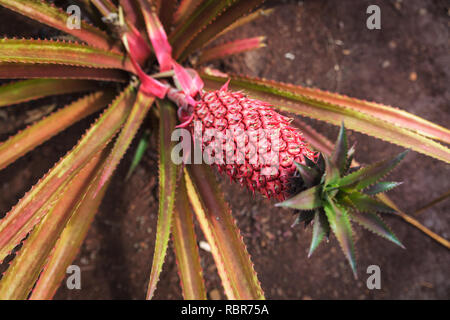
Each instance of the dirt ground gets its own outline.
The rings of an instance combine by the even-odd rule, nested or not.
[[[360,98],[397,106],[446,127],[450,125],[450,42],[450,5],[449,1],[316,0],[312,1],[271,1],[266,4],[275,8],[271,16],[263,17],[229,36],[238,37],[266,35],[267,48],[227,59],[216,66],[228,72],[241,73],[334,91]],[[355,280],[334,236],[328,244],[322,244],[311,258],[306,258],[312,230],[301,227],[290,228],[294,216],[287,210],[275,209],[259,196],[253,197],[224,179],[221,183],[243,235],[267,298],[272,299],[450,299],[449,251],[403,221],[391,216],[384,216],[407,249],[403,250],[355,225],[359,280]],[[158,200],[157,157],[155,149],[149,149],[143,162],[129,181],[123,181],[133,154],[129,152],[120,166],[75,264],[82,267],[82,289],[70,291],[63,285],[56,295],[56,299],[144,299],[153,254]],[[0,173],[0,214],[4,214],[63,154],[71,148],[95,117],[90,117],[30,153]],[[411,151],[406,159],[390,178],[405,183],[389,195],[404,211],[411,213],[450,188],[450,167],[442,162]],[[13,107],[0,109],[0,142],[21,128],[32,118],[34,109],[51,104],[63,105],[68,99],[49,98],[32,105],[22,105],[19,113]],[[401,148],[351,131],[350,140],[357,143],[356,157],[359,162],[368,163],[400,153]],[[0,8],[0,36],[15,34],[21,36],[51,35],[53,31],[46,28],[38,28],[27,20]],[[181,299],[176,263],[170,246],[156,294],[156,299]],[[450,238],[450,203],[448,199],[416,217],[426,226],[446,238]],[[209,295],[225,298],[211,254],[201,249],[201,259]],[[381,30],[367,30],[366,25],[366,9],[372,3],[381,7]],[[369,290],[366,286],[368,265],[379,265],[382,281],[380,290]],[[317,121],[307,120],[332,140],[336,136],[337,128]],[[204,238],[198,229],[199,241]]]

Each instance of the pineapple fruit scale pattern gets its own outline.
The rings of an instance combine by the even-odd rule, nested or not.
[[[269,198],[274,198],[281,201],[292,195],[293,190],[298,191],[298,182],[294,182],[293,178],[296,173],[296,162],[306,165],[305,157],[315,162],[319,154],[310,150],[299,130],[290,125],[290,119],[274,111],[270,104],[247,97],[244,93],[229,91],[225,85],[222,89],[214,91],[202,93],[200,100],[193,110],[193,122],[190,126],[194,136],[194,140],[201,145],[205,163],[216,165],[221,173],[226,173],[231,180],[239,183],[253,192],[257,191]]]

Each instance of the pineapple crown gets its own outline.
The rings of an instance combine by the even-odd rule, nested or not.
[[[307,159],[307,165],[296,163],[298,179],[301,179],[305,189],[286,200],[276,204],[276,206],[292,208],[299,212],[294,225],[304,221],[306,227],[313,221],[312,239],[308,256],[309,258],[324,238],[328,238],[331,230],[335,234],[344,254],[349,262],[355,277],[357,278],[355,252],[351,222],[355,222],[378,235],[387,239],[404,248],[402,244],[377,213],[392,213],[396,211],[381,200],[376,196],[397,186],[401,182],[380,182],[405,156],[408,150],[401,153],[394,158],[378,162],[370,166],[358,169],[351,168],[355,147],[348,148],[348,143],[344,125],[342,124],[334,150],[331,157],[322,154],[315,163]]]

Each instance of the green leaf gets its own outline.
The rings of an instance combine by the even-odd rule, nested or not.
[[[150,134],[150,130],[145,130],[143,135],[140,140],[137,147],[131,164],[126,176],[125,180],[128,180],[141,161],[147,149],[149,144]]]
[[[78,121],[106,106],[113,98],[112,92],[105,92],[99,91],[86,96],[57,111],[49,116],[37,122],[0,144],[0,169],[4,168],[25,154],[52,137]]]
[[[352,193],[347,195],[347,196],[356,209],[361,212],[373,212],[371,213],[379,212],[383,212],[392,213],[396,210],[392,208],[384,203],[369,196],[358,192]]]
[[[351,219],[367,229],[372,232],[391,241],[401,247],[405,249],[405,248],[395,235],[378,215],[374,213],[368,212],[364,212],[350,211],[350,217]]]
[[[260,48],[265,47],[265,42],[264,44],[265,36],[250,38],[240,39],[225,43],[202,51],[197,64],[202,64],[208,62],[212,60],[221,59],[228,56],[233,55]]]
[[[141,91],[139,91],[135,102],[132,108],[131,112],[124,125],[114,145],[114,147],[101,175],[101,180],[98,187],[100,189],[110,178],[123,157],[132,141],[154,102],[154,98],[148,96]]]
[[[260,79],[231,75],[231,88],[238,90],[246,90],[250,96],[270,103],[277,109],[281,111],[293,113],[309,117],[334,124],[339,126],[343,120],[348,129],[355,130],[360,132],[416,151],[446,162],[450,163],[450,149],[430,139],[415,131],[409,129],[407,126],[401,127],[395,124],[394,120],[388,122],[383,117],[378,117],[374,114],[368,114],[356,108],[351,108],[338,104],[334,104],[330,101],[324,101],[314,96],[299,93],[296,89],[289,85]],[[229,78],[220,77],[203,72],[200,74],[205,83],[205,89],[216,89]],[[443,127],[441,136],[445,135]]]
[[[174,22],[175,25],[179,25],[183,24],[186,19],[192,14],[203,1],[204,0],[181,0],[180,3],[173,16]]]
[[[75,147],[62,158],[12,209],[4,218],[0,220],[0,261],[2,261],[11,251],[44,216],[46,212],[40,209],[47,204],[52,195],[63,187],[69,182],[71,177],[81,170],[92,157],[103,149],[114,136],[125,121],[130,111],[130,107],[135,99],[135,91],[133,85],[131,85],[122,92],[91,127]]]
[[[101,190],[97,191],[97,186],[100,180],[100,175],[97,174],[90,184],[83,196],[74,208],[66,225],[54,247],[47,263],[42,271],[29,299],[34,300],[47,300],[52,299],[61,283],[67,275],[66,271],[78,254],[103,198],[109,183],[105,184]],[[101,166],[105,166],[105,161],[103,161]],[[101,169],[97,173],[101,171]]]
[[[395,157],[391,159],[384,160],[359,170],[341,178],[338,183],[339,187],[350,188],[354,188],[357,190],[362,190],[368,187],[377,182],[386,176],[407,154],[408,150],[406,150]]]
[[[239,18],[228,26],[217,33],[206,43],[204,44],[206,45],[212,42],[216,39],[233,30],[257,19],[262,16],[268,17],[274,10],[273,8],[265,9],[267,8],[261,8]]]
[[[322,201],[320,195],[321,186],[315,186],[299,193],[291,198],[279,203],[275,204],[275,206],[282,207],[288,207],[301,210],[312,210],[322,206]]]
[[[173,46],[173,55],[175,59],[178,59],[195,36],[204,29],[221,14],[222,14],[225,9],[238,0],[205,0],[200,4],[183,24],[178,25],[172,33],[169,38]]]
[[[345,130],[344,123],[342,123],[340,129],[337,141],[336,142],[335,147],[332,154],[331,161],[331,162],[337,166],[341,175],[345,172],[347,164],[348,144],[347,138]]]
[[[146,299],[151,299],[154,295],[167,251],[172,223],[176,185],[176,177],[177,167],[171,159],[171,152],[176,142],[171,141],[171,136],[177,122],[176,110],[173,104],[167,100],[157,101],[160,112],[159,163],[159,207],[155,248]]]
[[[404,182],[380,182],[378,183],[373,185],[367,188],[364,192],[365,194],[372,195],[385,192],[390,190],[402,184]]]
[[[99,87],[97,83],[92,81],[83,80],[59,79],[61,80],[49,79],[35,79],[31,80],[27,80],[14,82],[0,86],[0,107],[2,107],[42,98],[48,96],[87,91],[92,91],[98,89]]]
[[[172,233],[173,237],[174,250],[180,277],[183,296],[185,300],[206,300],[206,293],[199,253],[194,227],[193,214],[189,204],[189,199],[187,193],[184,176],[181,176],[175,202]]]
[[[355,278],[357,278],[356,263],[354,243],[352,237],[352,230],[351,225],[347,211],[343,208],[337,206],[331,199],[327,199],[329,200],[324,202],[324,209],[329,222],[331,228],[335,235],[338,240],[342,250],[348,261],[351,267]]]
[[[30,63],[53,64],[58,64],[99,68],[111,68],[122,69],[130,71],[134,70],[129,60],[125,58],[123,54],[103,50],[78,43],[64,42],[49,40],[17,39],[9,39],[5,38],[0,40],[0,62]]]
[[[297,170],[300,174],[303,181],[308,188],[312,187],[317,183],[320,178],[320,174],[319,173],[316,169],[312,167],[306,166],[297,162],[293,162],[296,166]]]
[[[226,1],[222,0],[217,2],[227,3],[222,10],[217,12],[207,25],[198,30],[193,36],[186,47],[182,48],[183,52],[178,56],[181,62],[196,50],[201,48],[223,31],[230,26],[240,18],[247,14],[264,1],[262,0],[230,0]]]
[[[228,299],[239,300],[244,299],[249,300],[260,299],[264,299],[264,295],[249,255],[247,251],[242,237],[228,206],[219,190],[214,174],[208,166],[204,165],[188,165],[189,173],[185,169],[186,185],[189,198],[200,226],[207,240],[211,247],[211,251],[217,267],[226,295]]]
[[[66,65],[57,65],[45,64],[4,62],[0,62],[0,79],[19,79],[40,78],[63,79],[82,79],[106,81],[119,82],[126,82],[129,78],[128,73],[122,70],[114,69],[104,69],[85,67]]]
[[[43,219],[33,230],[3,276],[0,282],[0,300],[9,300],[26,299],[45,265],[48,258],[51,254],[54,246],[77,204],[79,202],[94,176],[106,154],[103,155],[94,157],[79,173],[75,175],[69,184],[59,194],[55,193],[54,197],[56,202]]]
[[[23,15],[72,35],[92,46],[102,49],[119,53],[120,49],[116,46],[111,46],[111,38],[103,31],[89,24],[82,20],[81,23],[80,28],[68,28],[68,22],[70,15],[58,8],[44,1],[22,0],[0,0],[0,5],[19,13]]]
[[[333,163],[332,163],[330,158],[328,156],[324,155],[323,156],[323,157],[325,161],[325,166],[324,183],[325,187],[329,186],[333,187],[337,180],[338,182],[339,176],[340,176],[338,167]]]
[[[314,215],[314,219],[313,228],[312,238],[308,255],[308,259],[311,256],[318,246],[321,243],[325,236],[329,236],[328,235],[330,231],[330,227],[327,219],[325,213],[321,210],[316,210]]]

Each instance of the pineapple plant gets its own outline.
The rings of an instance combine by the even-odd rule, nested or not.
[[[401,160],[405,154],[356,170],[353,158],[354,148],[349,148],[343,123],[352,129],[450,163],[450,150],[436,141],[449,142],[448,130],[404,111],[323,91],[245,76],[227,75],[204,67],[205,62],[264,46],[263,37],[242,39],[215,46],[210,45],[213,40],[268,11],[258,7],[262,0],[230,1],[178,1],[123,0],[119,1],[103,0],[79,1],[91,21],[82,20],[80,29],[69,28],[66,23],[70,16],[47,1],[20,0],[0,0],[1,6],[69,34],[69,40],[0,39],[0,77],[14,80],[0,88],[0,106],[8,106],[53,95],[93,91],[11,137],[0,145],[0,170],[81,119],[103,110],[81,139],[0,221],[0,262],[13,252],[15,256],[0,280],[0,299],[51,299],[64,277],[66,268],[75,258],[109,184],[115,170],[146,118],[156,119],[158,130],[159,176],[159,210],[154,254],[146,298],[151,299],[154,295],[172,233],[183,295],[187,299],[206,299],[206,294],[193,223],[194,214],[209,244],[226,296],[231,299],[264,299],[264,294],[239,230],[208,166],[175,164],[170,157],[174,144],[170,136],[176,128],[188,128],[193,135],[202,134],[201,151],[212,149],[211,158],[231,156],[232,163],[216,163],[219,170],[243,186],[278,202],[277,206],[293,208],[297,214],[297,221],[313,225],[310,253],[333,231],[356,276],[356,266],[350,221],[354,221],[401,246],[400,242],[377,214],[381,212],[394,212],[447,247],[449,242],[430,231],[402,212],[383,192],[398,186],[398,182],[380,182]],[[342,126],[334,151],[321,148],[317,133],[297,120],[292,121],[282,112],[311,117]],[[222,144],[202,133],[208,128],[214,132],[231,131],[231,144],[216,154],[214,150]],[[277,152],[266,161],[277,164],[275,172],[258,161],[260,150]],[[254,146],[254,137],[259,142],[261,126],[267,136],[263,145]],[[143,150],[137,150],[134,164],[139,162]],[[302,136],[302,130],[308,132],[309,140]],[[194,123],[201,123],[199,133]]]

